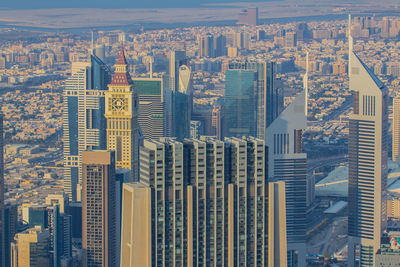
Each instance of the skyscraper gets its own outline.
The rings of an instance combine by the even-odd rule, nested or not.
[[[224,125],[224,106],[220,105],[221,106],[215,106],[212,111],[212,120],[211,124],[213,131],[213,135],[217,137],[217,139],[222,140],[224,136],[224,131],[223,133]]]
[[[14,255],[12,258],[12,267],[34,267],[38,266],[45,267],[50,267],[49,240],[49,233],[47,229],[45,230],[38,226],[37,227],[29,229],[21,233],[16,234],[15,238],[15,242],[11,244],[12,255]]]
[[[109,90],[105,92],[105,99],[106,109],[105,116],[107,119],[107,149],[115,151],[116,168],[125,168],[131,170],[131,174],[130,181],[136,181],[139,177],[139,127],[138,120],[139,98],[127,68],[128,67],[123,48],[122,46],[120,53],[115,66],[115,72],[112,81],[108,86]]]
[[[313,185],[309,186],[311,177],[307,177],[307,156],[302,150],[302,134],[306,127],[305,105],[306,101],[305,92],[303,91],[297,95],[293,101],[267,128],[265,140],[268,147],[268,177],[273,181],[281,181],[285,182],[286,199],[286,217],[288,262],[288,266],[306,266],[305,252],[306,230],[306,218],[308,202],[312,195]]]
[[[267,266],[269,252],[276,257],[273,262],[286,262],[286,249],[285,228],[281,222],[286,219],[278,202],[271,205],[276,208],[270,213],[280,217],[276,219],[268,216],[268,186],[265,169],[267,155],[264,141],[253,137],[241,138],[229,138],[224,141],[218,140],[214,137],[203,137],[199,139],[185,139],[182,143],[172,138],[162,138],[158,140],[145,140],[140,159],[141,183],[125,185],[123,203],[122,243],[121,258],[126,267],[141,264],[167,266],[183,265],[188,266],[239,266],[244,265]],[[280,205],[286,205],[281,190],[277,197],[272,197],[271,201],[281,200]],[[269,251],[269,243],[277,252]],[[137,240],[141,241],[142,247],[136,244]]]
[[[274,266],[287,267],[287,247],[286,224],[286,207],[285,186],[285,182],[279,181],[281,182],[270,182],[268,188],[268,233],[269,237],[268,248],[268,266]]]
[[[231,61],[229,64],[229,70],[235,70],[236,72],[229,73],[226,77],[226,86],[225,115],[226,119],[230,117],[240,119],[241,114],[238,114],[239,111],[232,102],[231,92],[237,87],[241,86],[239,81],[243,83],[242,77],[240,79],[241,70],[252,71],[254,75],[253,79],[254,89],[251,89],[251,81],[247,81],[248,92],[243,92],[243,91],[234,98],[239,98],[238,102],[244,102],[248,99],[254,98],[255,104],[248,106],[244,105],[240,105],[241,108],[245,108],[245,113],[252,114],[255,112],[255,116],[247,122],[250,123],[256,128],[256,132],[252,131],[254,135],[261,139],[265,139],[265,130],[279,114],[281,112],[283,104],[283,96],[280,92],[275,83],[275,65],[273,62],[253,61]],[[226,125],[233,125],[231,123],[226,122]],[[241,94],[243,94],[244,98],[241,98]],[[227,103],[231,107],[228,109]]]
[[[169,83],[170,87],[168,91],[166,89],[167,121],[168,136],[176,137],[180,140],[190,137],[190,123],[192,111],[192,73],[190,68],[188,65],[188,60],[184,51],[171,51],[169,61]]]
[[[115,155],[113,151],[83,151],[82,156],[83,182],[82,206],[82,234],[83,266],[103,267],[112,266],[116,266],[117,262],[116,226],[117,227],[116,214],[115,169]]]
[[[121,247],[121,266],[127,267],[142,266],[151,266],[154,261],[152,251],[155,247],[152,241],[152,224],[151,220],[152,216],[151,211],[152,197],[150,187],[140,183],[125,183],[123,186],[123,201],[122,210],[123,218],[122,222]],[[161,259],[158,263],[162,263]]]
[[[226,43],[227,41],[225,36],[223,35],[219,35],[215,37],[214,38],[214,57],[226,56],[227,54],[227,48]]]
[[[11,266],[11,249],[10,244],[13,242],[15,234],[17,233],[18,227],[18,207],[16,203],[7,203],[4,208],[4,246],[5,262],[4,266],[9,267]]]
[[[256,107],[256,76],[254,71],[250,70],[226,70],[225,75],[225,123],[226,137],[255,136],[257,131],[256,116],[257,112]]]
[[[52,266],[55,267],[64,266],[61,264],[71,262],[72,258],[72,216],[61,212],[61,208],[59,204],[55,204],[48,208],[48,228],[49,232],[50,246],[49,245],[51,259],[50,261]]]
[[[164,86],[162,78],[133,78],[134,83],[137,91],[139,95],[139,113],[138,120],[140,128],[144,137],[150,139],[156,139],[167,135],[166,104],[164,98]]]
[[[349,266],[356,266],[355,250],[359,250],[360,255],[359,266],[375,266],[375,254],[380,247],[382,234],[386,227],[386,210],[387,162],[388,152],[387,148],[388,114],[387,110],[388,102],[388,89],[370,70],[352,50],[352,37],[349,31],[349,71],[350,89],[353,93],[354,100],[353,113],[349,118],[349,182],[348,187],[349,195],[348,199],[349,207],[348,233],[349,237],[348,246],[348,260]],[[351,20],[349,16],[349,30],[351,25]]]
[[[64,110],[63,117],[64,145],[64,192],[68,195],[70,200],[73,201],[80,199],[79,192],[77,192],[77,184],[81,185],[82,178],[81,173],[81,152],[90,149],[105,149],[107,144],[106,139],[106,120],[104,116],[105,110],[105,103],[104,94],[107,88],[106,87],[110,80],[110,69],[96,56],[91,53],[87,62],[77,62],[72,63],[72,73],[70,78],[66,81],[65,88],[63,92],[63,106]]]
[[[169,58],[169,68],[168,72],[169,78],[169,87],[171,91],[179,90],[179,68],[184,65],[188,65],[189,61],[187,57],[186,56],[186,52],[184,51],[170,51]]]
[[[3,125],[3,118],[4,118],[3,114],[0,114],[0,264],[5,267],[5,244],[4,242],[5,238],[4,233],[5,235],[4,228],[4,190],[4,158],[3,154],[4,152]]]
[[[199,51],[200,57],[206,57],[210,58],[214,57],[215,51],[214,42],[214,36],[210,34],[205,35],[207,36],[201,36],[199,42]]]
[[[400,161],[400,96],[397,96],[393,98],[393,118],[392,137],[392,160],[395,161]]]
[[[250,8],[244,9],[239,13],[239,17],[238,24],[241,24],[253,26],[257,26],[258,24],[258,8],[256,7],[252,7]]]
[[[167,117],[166,119],[168,136],[176,137],[181,140],[190,136],[190,123],[192,111],[192,73],[189,65],[189,61],[186,55],[185,51],[171,51],[169,57],[169,90],[166,90],[166,96],[165,96],[167,108]]]

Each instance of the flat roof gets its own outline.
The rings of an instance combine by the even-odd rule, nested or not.
[[[345,201],[339,201],[324,211],[325,214],[336,214],[341,211],[346,207],[347,207],[348,203]]]

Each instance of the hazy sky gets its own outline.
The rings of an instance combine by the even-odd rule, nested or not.
[[[211,3],[219,3],[242,2],[265,2],[265,0],[215,0],[0,0],[0,8],[13,9],[27,9],[50,8],[85,8],[89,7],[94,8],[144,8],[187,7],[197,7],[202,4]],[[278,0],[266,0],[269,1],[280,1]]]

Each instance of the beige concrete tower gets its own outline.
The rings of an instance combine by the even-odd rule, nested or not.
[[[115,68],[115,72],[112,81],[108,86],[109,90],[105,94],[105,103],[106,107],[105,116],[107,119],[107,149],[115,151],[116,165],[117,168],[125,168],[131,170],[130,181],[137,181],[139,176],[138,168],[139,146],[139,137],[138,108],[139,104],[138,95],[135,89],[127,68],[127,64],[123,49],[122,47]]]
[[[400,161],[400,110],[400,97],[398,94],[393,100],[393,117],[392,138],[392,160],[395,161]]]
[[[349,210],[348,227],[348,266],[375,266],[375,255],[380,246],[381,237],[386,228],[386,208],[387,164],[388,151],[387,146],[388,114],[387,110],[388,102],[388,89],[370,70],[352,50],[352,43],[351,32],[349,31],[349,77],[350,89],[353,93],[354,100],[353,113],[349,117],[349,161],[348,206]],[[359,262],[356,262],[356,251],[360,251]],[[349,29],[351,25],[349,20]]]
[[[39,226],[29,229],[21,233],[16,234],[14,243],[12,243],[12,252],[13,256],[12,259],[11,266],[16,267],[26,267],[37,266],[48,267],[50,266],[49,247],[49,233],[48,229],[44,230]]]

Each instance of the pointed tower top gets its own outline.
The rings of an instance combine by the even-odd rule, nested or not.
[[[110,85],[125,86],[129,86],[132,84],[132,80],[129,74],[127,66],[127,62],[125,57],[123,45],[122,45],[120,50],[119,57],[115,65],[115,70],[114,75],[112,79],[112,81]]]
[[[309,53],[307,50],[306,55],[306,72],[308,75],[309,69]]]
[[[349,49],[348,56],[349,60],[348,65],[348,73],[350,77],[351,71],[351,55],[353,52],[353,39],[351,29],[351,14],[349,14],[348,23],[348,35]]]
[[[308,81],[309,63],[309,52],[307,52],[306,55],[306,71],[303,78],[303,86],[305,97],[305,115],[307,119],[308,113]]]
[[[119,52],[119,57],[116,63],[118,65],[127,65],[127,62],[125,56],[123,43],[121,46],[120,54]]]

